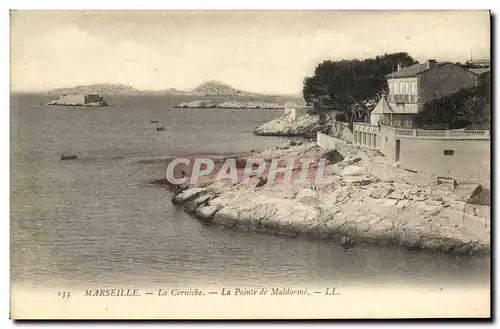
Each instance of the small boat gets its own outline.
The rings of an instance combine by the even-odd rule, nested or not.
[[[161,126],[159,127],[157,127],[156,130],[159,131],[163,131],[165,128]]]
[[[61,160],[72,160],[77,159],[77,155],[73,153],[74,154],[69,155],[61,154]]]
[[[340,242],[342,247],[346,250],[355,246],[356,243],[354,239],[350,237],[342,237]]]
[[[159,123],[159,121],[157,120],[152,120],[151,118],[150,123]]]

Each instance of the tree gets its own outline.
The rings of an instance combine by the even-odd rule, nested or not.
[[[417,62],[406,53],[394,53],[363,60],[348,60],[334,61],[328,60],[318,64],[312,77],[305,77],[303,84],[303,98],[308,103],[312,103],[317,110],[334,109],[342,112],[349,122],[361,120],[375,107],[383,93],[387,88],[386,75],[394,71],[398,63],[412,65]]]
[[[430,126],[440,127],[445,126],[448,128],[455,129],[470,127],[481,129],[490,129],[491,122],[490,99],[490,84],[486,81],[475,87],[461,90],[455,93],[426,103],[416,118],[416,124],[421,127]]]

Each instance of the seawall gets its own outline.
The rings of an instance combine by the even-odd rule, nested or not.
[[[393,162],[398,163],[401,167],[430,175],[452,177],[459,181],[474,181],[489,186],[491,165],[490,157],[491,143],[489,130],[429,130],[405,129],[383,126],[379,127],[367,124],[354,123],[354,144],[364,148],[376,149]]]

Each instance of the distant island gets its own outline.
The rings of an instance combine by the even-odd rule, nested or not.
[[[260,94],[252,93],[236,89],[229,85],[215,80],[211,80],[201,84],[191,91],[192,95],[207,96],[261,96]]]
[[[103,94],[91,93],[79,93],[77,94],[61,94],[59,98],[60,99],[48,101],[48,106],[69,106],[90,107],[104,107],[108,105],[104,98]]]
[[[188,102],[183,102],[174,106],[174,108],[215,108],[238,109],[284,109],[286,105],[276,103],[245,101],[226,101],[222,103],[218,104],[214,103],[210,100],[198,100],[194,101]]]
[[[105,94],[109,95],[120,94],[140,94],[140,91],[130,86],[121,84],[93,84],[89,85],[80,85],[73,87],[59,88],[50,90],[45,93],[48,94],[67,95],[76,94]]]
[[[237,89],[225,83],[214,80],[210,80],[202,83],[192,90],[181,90],[173,88],[169,88],[161,90],[140,90],[128,85],[120,84],[100,84],[80,85],[72,87],[68,87],[53,89],[44,93],[49,95],[90,94],[117,95],[174,95],[197,96],[239,96],[254,97],[277,96],[281,95],[262,94],[249,92]],[[294,97],[290,95],[286,97]],[[296,97],[301,97],[298,94]]]

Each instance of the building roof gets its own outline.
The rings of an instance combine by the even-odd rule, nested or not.
[[[394,113],[394,112],[388,103],[386,98],[384,94],[376,106],[372,111],[371,113],[374,114],[387,114]]]
[[[427,66],[427,62],[423,62],[425,63],[410,65],[412,66],[405,67],[400,70],[387,75],[386,74],[386,78],[390,79],[393,78],[397,78],[414,77],[422,73],[437,67],[442,66],[446,64],[452,64],[448,62],[436,63],[438,64],[434,67],[429,69]]]
[[[472,68],[468,69],[468,70],[475,74],[480,75],[490,72],[490,68]]]
[[[490,206],[490,190],[484,188],[480,185],[473,191],[472,196],[465,202],[468,204],[479,205],[483,205]]]

